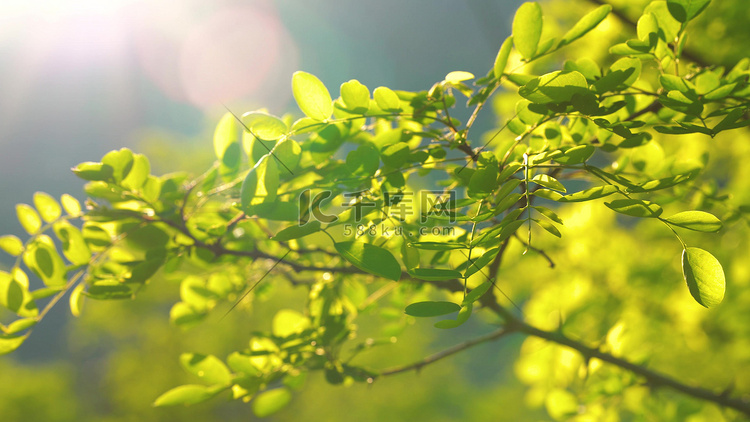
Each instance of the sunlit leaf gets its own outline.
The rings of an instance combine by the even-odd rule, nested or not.
[[[256,112],[248,112],[242,115],[241,119],[244,125],[249,129],[251,134],[262,140],[270,141],[271,140],[276,140],[286,135],[288,128],[284,121],[276,117],[263,112]]]
[[[223,390],[215,387],[210,387],[202,385],[191,385],[189,384],[176,387],[166,392],[157,398],[153,404],[155,407],[182,405],[186,406],[200,403],[210,399]]]
[[[717,305],[723,301],[725,290],[725,278],[723,268],[717,259],[707,251],[698,248],[690,247],[683,250],[682,259],[683,274],[691,294],[696,301],[703,306],[709,308]]]
[[[542,10],[538,3],[534,2],[527,2],[522,4],[516,12],[513,22],[512,27],[513,42],[518,52],[526,59],[530,59],[536,54],[542,31]]]
[[[27,334],[19,336],[15,335],[0,335],[0,355],[7,354],[15,350],[21,346],[24,341],[28,336],[28,332]]]
[[[266,417],[278,412],[288,405],[291,400],[291,393],[289,389],[285,388],[278,388],[276,389],[262,392],[256,396],[252,403],[252,409],[254,414],[258,417]]]
[[[559,44],[560,46],[568,44],[580,38],[593,29],[606,18],[612,9],[612,5],[603,5],[583,16],[563,37]]]
[[[275,336],[282,337],[286,337],[300,332],[308,328],[310,324],[310,320],[298,311],[287,309],[280,309],[275,315],[272,322],[272,332]]]
[[[127,177],[133,167],[134,159],[132,151],[126,148],[119,149],[108,152],[102,159],[102,164],[109,166],[113,169],[112,176],[115,182],[120,182]]]
[[[377,104],[379,108],[386,112],[396,112],[400,110],[400,101],[397,95],[394,91],[389,88],[380,86],[373,91],[373,97]]]
[[[37,213],[31,206],[24,204],[18,204],[16,207],[17,216],[19,221],[21,225],[27,233],[32,234],[36,234],[40,229],[42,225],[42,221]]]
[[[190,353],[183,353],[179,359],[180,363],[187,372],[197,376],[207,383],[221,385],[228,385],[231,379],[231,374],[229,370],[223,362],[214,356]]]
[[[0,249],[6,252],[12,256],[19,256],[23,252],[24,248],[23,242],[17,237],[12,235],[5,235],[0,237]]]
[[[81,214],[81,206],[79,201],[75,198],[68,194],[63,194],[61,198],[61,203],[66,212],[70,216],[77,216]]]
[[[61,216],[62,210],[60,204],[51,196],[42,192],[35,192],[33,199],[34,205],[44,221],[49,222],[54,221]]]
[[[546,174],[538,174],[532,178],[531,181],[537,184],[547,188],[563,192],[566,192],[566,189],[563,184],[553,177]]]
[[[82,283],[76,286],[71,293],[69,300],[69,304],[72,316],[79,317],[82,310],[85,297],[83,293],[86,284]]]
[[[365,113],[368,111],[370,103],[370,93],[368,88],[355,79],[353,79],[343,84],[342,84],[340,89],[341,97],[347,109],[355,113]]]
[[[293,73],[292,84],[293,95],[301,111],[310,118],[317,121],[324,121],[330,118],[333,112],[333,104],[331,96],[328,90],[325,86],[318,78],[311,74],[300,71]]]
[[[496,79],[500,79],[505,71],[512,47],[513,47],[513,40],[512,36],[506,39],[501,46],[496,57],[493,68],[493,72]]]
[[[590,188],[568,195],[566,195],[559,199],[559,202],[582,202],[601,198],[612,194],[618,191],[617,187],[613,185],[605,185]]]
[[[664,220],[673,225],[697,231],[706,232],[716,232],[722,228],[722,222],[712,214],[700,211],[685,211],[666,218]]]
[[[519,90],[519,95],[534,103],[541,104],[570,102],[574,95],[588,92],[588,84],[584,76],[579,72],[575,71],[569,72],[555,71],[534,79],[522,86]]]
[[[250,171],[246,176],[241,187],[240,197],[243,210],[248,210],[250,206],[262,203],[271,202],[276,199],[279,183],[279,170],[276,163],[276,160],[270,153],[262,157]]]
[[[711,0],[667,0],[667,7],[671,15],[679,22],[686,22],[694,18],[702,12],[709,4]]]
[[[293,225],[286,228],[282,230],[273,237],[273,241],[274,240],[282,242],[303,237],[316,232],[320,231],[321,225],[319,221],[311,221],[306,224],[301,226],[297,225]]]

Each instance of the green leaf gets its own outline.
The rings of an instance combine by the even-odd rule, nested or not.
[[[526,2],[521,5],[514,16],[512,27],[513,42],[518,52],[526,59],[530,59],[536,54],[542,31],[542,10],[538,3],[534,2]]]
[[[140,191],[147,181],[150,174],[151,167],[148,158],[142,154],[133,154],[133,164],[129,173],[122,182],[122,186],[134,191]]]
[[[329,119],[333,112],[333,104],[331,96],[328,90],[325,86],[318,78],[311,74],[300,71],[293,73],[292,84],[293,95],[299,107],[305,115],[316,121],[324,121]]]
[[[559,238],[563,237],[562,236],[559,230],[551,223],[545,220],[533,219],[532,218],[533,221],[546,231],[555,236]]]
[[[81,206],[79,201],[75,198],[68,194],[63,194],[61,198],[61,203],[67,214],[71,216],[79,216],[81,213]]]
[[[560,71],[556,71],[541,76],[532,80],[520,88],[518,92],[523,97],[534,103],[541,104],[569,102],[575,94],[583,94],[588,92],[588,84],[584,75],[577,71],[566,72]]]
[[[461,306],[453,302],[439,301],[422,301],[424,302],[419,302],[408,305],[405,309],[405,314],[416,317],[432,317],[450,314],[460,310]]]
[[[667,7],[671,15],[678,21],[683,23],[693,19],[703,11],[707,7],[711,0],[667,0]]]
[[[279,388],[274,390],[264,391],[256,396],[252,403],[252,409],[254,414],[258,417],[266,417],[278,412],[288,405],[292,397],[290,390],[286,388]]]
[[[716,232],[722,228],[722,222],[716,217],[710,213],[699,211],[686,211],[674,215],[665,219],[670,224],[696,231],[705,232]]]
[[[560,202],[580,202],[592,200],[601,198],[612,194],[618,191],[617,187],[613,185],[606,185],[594,187],[568,195],[563,197],[558,200]]]
[[[102,164],[109,166],[113,169],[112,176],[115,182],[120,182],[127,177],[133,167],[134,159],[132,151],[126,148],[119,149],[108,152],[102,159]]]
[[[280,337],[284,338],[294,334],[298,334],[309,327],[310,323],[309,319],[299,312],[291,309],[280,309],[274,316],[272,323],[272,332],[274,336]]]
[[[612,5],[603,5],[583,16],[563,37],[559,44],[559,46],[567,45],[583,36],[601,23],[608,15],[612,9]]]
[[[479,271],[485,266],[494,260],[497,255],[499,248],[493,248],[486,252],[480,257],[477,259],[468,260],[468,265],[464,275],[462,276],[467,278]]]
[[[456,320],[447,319],[436,322],[434,325],[436,328],[447,329],[455,328],[464,324],[470,317],[474,308],[471,302],[462,306],[457,316]]]
[[[20,347],[29,334],[21,335],[23,336],[9,335],[0,335],[0,355],[7,354],[15,350]]]
[[[725,292],[725,277],[722,266],[716,258],[708,252],[699,248],[690,247],[683,250],[682,259],[683,274],[691,294],[696,301],[703,306],[709,308],[717,305],[722,302]]]
[[[61,206],[58,203],[52,196],[42,192],[36,192],[33,197],[34,205],[45,222],[51,222],[59,218],[62,212]]]
[[[554,160],[561,164],[570,165],[580,164],[584,162],[590,158],[594,153],[596,149],[591,145],[579,145],[569,149],[565,151],[563,155],[555,157]]]
[[[85,283],[80,283],[75,287],[71,293],[69,300],[69,304],[72,316],[79,317],[82,310],[85,296],[83,294],[85,287]]]
[[[368,88],[355,79],[353,79],[341,85],[340,90],[342,100],[347,110],[360,114],[364,114],[369,110],[370,102],[370,93]]]
[[[93,285],[88,287],[88,289],[82,294],[97,300],[113,300],[132,299],[134,294],[133,289],[126,284],[116,281],[112,281],[107,280],[103,281],[98,281]]]
[[[16,207],[17,216],[19,221],[21,225],[28,234],[32,235],[37,233],[40,229],[42,225],[42,221],[37,213],[31,206],[24,204],[18,204]]]
[[[283,170],[282,174],[287,175],[291,173],[291,170],[297,167],[301,159],[302,149],[298,142],[290,138],[286,138],[277,143],[272,150],[276,162]]]
[[[334,245],[337,251],[348,261],[358,268],[371,274],[397,281],[401,278],[401,269],[400,265],[393,255],[387,250],[368,243],[352,241],[334,243]]]
[[[605,205],[616,212],[631,216],[643,218],[655,218],[662,214],[663,209],[657,204],[649,201],[634,199],[619,199],[605,204]]]
[[[610,68],[607,74],[593,84],[593,90],[600,94],[612,91],[616,91],[630,86],[639,78],[642,68],[642,63],[638,58],[625,57],[616,61]]]
[[[183,385],[174,388],[166,392],[157,398],[153,404],[156,407],[182,405],[186,406],[200,403],[210,399],[223,390],[223,388],[211,387],[200,385]]]
[[[84,162],[71,169],[77,176],[85,180],[92,181],[108,181],[113,175],[114,169],[110,166],[102,163],[88,162]]]
[[[83,265],[88,264],[92,255],[80,230],[76,227],[66,222],[62,221],[54,225],[55,234],[62,243],[63,254],[70,262],[76,265]]]
[[[400,101],[397,95],[394,91],[389,88],[382,86],[377,88],[373,92],[373,97],[376,103],[379,108],[386,112],[396,112],[401,109],[400,105]]]
[[[348,152],[346,159],[346,164],[349,171],[353,173],[362,172],[367,175],[371,176],[375,174],[380,165],[379,153],[376,147],[369,143],[366,143],[361,145],[355,150]]]
[[[381,151],[381,156],[383,163],[395,169],[399,168],[409,160],[410,149],[407,143],[402,142],[387,146]]]
[[[231,380],[231,373],[224,363],[213,355],[206,355],[190,353],[183,353],[179,359],[180,363],[186,371],[201,378],[205,382],[218,385],[228,385]]]
[[[56,250],[53,242],[47,235],[41,235],[35,241],[28,245],[27,249],[23,255],[23,259],[26,266],[42,279],[48,287],[54,287],[66,285],[65,275],[66,271],[64,262]]]
[[[463,305],[465,306],[474,302],[478,300],[492,287],[493,283],[490,281],[485,281],[470,291],[466,296],[463,301]]]
[[[453,71],[446,75],[444,79],[446,83],[453,84],[460,84],[458,83],[468,80],[476,78],[472,73],[464,71]]]
[[[12,256],[19,256],[23,252],[24,248],[23,242],[17,237],[12,235],[5,235],[0,237],[0,249],[6,252]]]
[[[276,159],[270,154],[266,154],[260,159],[247,175],[242,183],[240,195],[242,208],[246,213],[250,214],[249,210],[252,205],[272,202],[276,199],[279,183],[279,171],[276,163]]]
[[[263,112],[247,112],[240,117],[243,123],[250,131],[253,136],[265,141],[278,140],[287,134],[288,128],[284,121],[276,117]]]
[[[238,167],[241,159],[239,137],[239,125],[236,119],[232,113],[227,112],[222,117],[215,129],[213,139],[213,143],[215,154],[218,160],[227,168],[234,169]]]
[[[491,194],[498,186],[498,169],[496,165],[490,165],[477,169],[471,176],[468,187],[467,193],[471,198],[480,199],[485,198]]]
[[[553,177],[546,174],[538,174],[532,178],[531,181],[537,184],[557,191],[566,192],[566,189],[563,184]]]
[[[509,57],[513,44],[513,40],[512,36],[505,39],[499,50],[494,63],[493,72],[496,79],[500,79],[505,71]]]
[[[297,239],[308,235],[320,231],[321,225],[319,221],[311,221],[306,224],[301,226],[296,224],[292,226],[285,228],[275,235],[272,240],[283,242],[294,239]]]
[[[444,269],[428,268],[415,268],[409,271],[409,273],[412,277],[423,280],[430,281],[441,281],[446,280],[457,279],[462,278],[462,274],[455,270]]]
[[[30,328],[36,325],[39,321],[35,318],[24,318],[16,320],[11,323],[6,327],[2,327],[5,333],[11,335],[17,334]]]
[[[434,250],[441,251],[445,250],[464,249],[469,247],[465,244],[461,243],[449,242],[436,242],[425,241],[421,242],[414,242],[410,245],[419,249],[428,250]]]

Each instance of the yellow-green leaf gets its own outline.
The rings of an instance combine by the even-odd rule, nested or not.
[[[512,26],[513,41],[517,51],[527,60],[532,58],[536,53],[542,32],[542,10],[538,3],[534,2],[526,2],[521,5],[515,14]]]
[[[267,391],[261,393],[256,396],[252,404],[253,413],[258,417],[267,417],[283,409],[291,400],[291,393],[289,389],[285,388],[280,388]]]
[[[36,192],[33,197],[33,201],[35,206],[42,218],[46,222],[51,222],[59,218],[62,212],[60,204],[51,196],[43,192]]]
[[[722,222],[712,214],[700,211],[686,211],[674,215],[665,219],[670,224],[696,231],[707,232],[716,232],[722,228]]]
[[[17,216],[20,223],[26,232],[32,235],[37,233],[40,229],[42,225],[42,221],[37,213],[31,206],[24,204],[18,204],[16,207]]]
[[[22,241],[18,237],[11,235],[0,236],[0,249],[6,252],[12,256],[19,256],[23,252],[24,248]]]
[[[725,277],[722,266],[716,258],[708,252],[699,248],[690,247],[683,250],[682,259],[683,274],[691,294],[698,303],[707,308],[715,306],[722,302],[725,291]]]
[[[506,39],[501,46],[496,57],[493,68],[493,72],[496,79],[501,78],[505,70],[513,44],[513,40],[512,36]]]
[[[401,278],[401,269],[400,265],[393,255],[387,250],[377,246],[362,242],[354,241],[348,241],[335,243],[336,250],[348,261],[358,268],[371,274],[397,281]]]
[[[373,93],[373,98],[375,99],[377,106],[381,109],[386,112],[395,112],[400,110],[400,101],[397,95],[394,91],[389,88],[381,86],[375,89]]]
[[[333,111],[333,106],[332,99],[328,90],[322,82],[318,78],[311,74],[300,71],[293,73],[292,84],[293,95],[298,105],[304,114],[316,121],[324,121],[330,118]]]

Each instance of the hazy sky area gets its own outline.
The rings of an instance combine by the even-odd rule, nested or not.
[[[0,233],[24,236],[15,216],[15,203],[31,203],[33,191],[45,191],[57,197],[66,192],[82,199],[82,183],[69,169],[81,161],[97,161],[109,150],[125,146],[137,150],[145,130],[159,130],[197,138],[203,134],[205,154],[212,154],[210,127],[223,112],[223,102],[239,113],[264,106],[274,113],[295,111],[289,83],[294,70],[305,70],[318,76],[336,97],[340,84],[354,77],[371,88],[383,85],[396,89],[425,89],[451,71],[466,70],[482,76],[489,68],[502,40],[509,34],[511,17],[521,0],[381,0],[377,1],[293,0],[69,0],[1,0],[0,5],[0,192]],[[31,353],[50,338],[45,327],[59,324],[46,320],[22,348]],[[65,306],[59,306],[54,313],[66,315]],[[3,255],[0,264],[10,264],[9,256]]]

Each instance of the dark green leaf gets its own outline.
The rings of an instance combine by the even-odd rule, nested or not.
[[[321,225],[319,221],[311,221],[303,226],[297,225],[293,225],[286,228],[282,230],[278,233],[272,238],[273,240],[283,242],[294,239],[297,239],[308,235],[320,231]]]
[[[411,304],[406,307],[405,312],[408,315],[416,317],[432,317],[446,315],[460,310],[461,306],[453,302],[437,301],[424,301]]]
[[[412,277],[423,280],[430,281],[441,281],[446,280],[457,279],[462,278],[462,274],[455,270],[444,269],[428,268],[415,268],[409,271],[409,273]]]
[[[348,261],[358,268],[371,274],[397,281],[401,278],[401,269],[400,265],[393,255],[388,250],[364,242],[349,241],[345,242],[334,243],[336,250]]]
[[[694,18],[702,12],[707,7],[711,0],[667,0],[667,6],[670,13],[677,21],[684,23]]]
[[[716,258],[708,252],[699,248],[689,247],[683,251],[682,260],[683,274],[691,294],[698,303],[707,308],[715,306],[722,302],[725,292],[725,278],[722,266]]]

